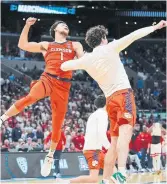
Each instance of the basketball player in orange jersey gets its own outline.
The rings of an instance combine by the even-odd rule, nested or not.
[[[83,56],[83,49],[82,45],[78,42],[67,41],[67,37],[69,33],[69,29],[66,23],[62,21],[58,21],[54,23],[51,27],[50,32],[51,36],[54,38],[54,42],[49,42],[45,41],[37,43],[35,42],[28,42],[28,34],[31,26],[34,25],[37,19],[32,17],[28,18],[20,36],[18,47],[25,51],[37,53],[42,53],[44,57],[46,63],[46,67],[44,72],[41,76],[39,80],[33,85],[28,95],[25,97],[15,102],[0,118],[0,125],[9,118],[16,115],[22,111],[26,106],[31,105],[37,101],[45,97],[49,96],[51,100],[52,116],[52,133],[51,144],[49,152],[45,159],[43,166],[40,173],[44,176],[48,176],[50,172],[53,159],[53,155],[60,137],[61,133],[61,127],[67,110],[68,100],[71,83],[72,71],[63,72],[60,68],[61,64],[66,61],[74,59],[75,56],[79,58],[79,57]]]

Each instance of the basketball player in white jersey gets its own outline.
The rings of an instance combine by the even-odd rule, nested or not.
[[[108,125],[108,116],[105,107],[106,103],[106,99],[104,95],[100,95],[95,101],[95,105],[98,109],[93,113],[92,113],[88,119],[86,127],[85,140],[84,149],[83,147],[83,152],[88,164],[90,174],[87,176],[81,176],[73,179],[67,180],[57,179],[56,182],[59,183],[63,183],[63,182],[67,184],[74,183],[97,183],[98,181],[98,177],[100,169],[103,169],[104,165],[104,154],[102,151],[102,147],[106,147],[104,148],[107,149],[110,147],[110,142],[109,142],[106,134]]]
[[[162,21],[156,25],[148,27],[143,28],[135,31],[128,35],[120,39],[109,43],[106,37],[108,33],[107,29],[103,26],[96,26],[89,29],[86,34],[86,41],[89,46],[93,48],[93,52],[85,54],[82,58],[72,61],[72,60],[65,62],[61,65],[61,69],[64,71],[81,69],[86,70],[89,75],[97,82],[104,93],[107,100],[106,107],[111,124],[111,146],[106,155],[105,160],[105,164],[103,178],[103,183],[109,183],[109,179],[112,173],[115,162],[118,156],[118,166],[119,172],[115,173],[112,178],[115,182],[118,181],[121,183],[126,183],[126,162],[129,150],[129,143],[131,139],[132,133],[136,118],[136,109],[134,97],[126,72],[122,63],[119,56],[119,53],[135,41],[157,30],[167,26],[167,21]]]
[[[155,173],[155,174],[159,174],[161,173],[160,169],[161,165],[161,161],[162,147],[162,131],[166,131],[159,122],[155,122],[152,127],[151,126],[149,130],[151,133],[151,138],[149,146],[148,144],[148,148],[147,152],[149,153],[149,149],[150,151],[150,156],[152,157],[153,165],[153,169]]]

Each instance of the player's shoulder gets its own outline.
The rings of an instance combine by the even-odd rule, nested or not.
[[[78,48],[82,47],[82,44],[80,42],[76,41],[72,41],[72,44],[74,48]]]
[[[98,116],[100,117],[101,116],[105,116],[106,117],[107,115],[108,117],[107,112],[104,108],[100,108],[95,111]]]
[[[112,40],[114,41],[109,42],[107,45],[111,47],[115,45],[115,43],[116,45],[118,40],[114,39]]]

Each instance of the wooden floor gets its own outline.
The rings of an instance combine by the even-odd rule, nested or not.
[[[146,184],[152,184],[150,183],[156,184],[167,183],[167,178],[166,174],[167,174],[164,170],[162,173],[163,174],[157,175],[153,175],[152,173],[148,173],[132,174],[128,177],[127,183],[131,183]],[[7,184],[5,183],[12,184],[39,184],[43,183],[48,184],[46,183],[50,184],[49,183],[55,184],[55,180],[53,179],[33,179],[25,180],[27,179],[23,180],[24,179],[20,180],[17,179],[15,180],[2,181],[0,182]],[[102,178],[100,175],[99,180],[99,182]]]

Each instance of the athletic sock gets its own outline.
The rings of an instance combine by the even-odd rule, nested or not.
[[[5,114],[3,114],[0,118],[3,122],[6,121],[9,117]]]
[[[121,174],[126,177],[126,171],[125,167],[118,167],[118,169]]]

